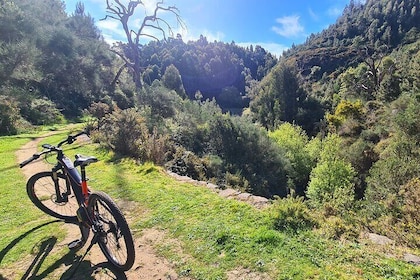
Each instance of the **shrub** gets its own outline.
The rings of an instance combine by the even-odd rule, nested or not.
[[[277,200],[274,204],[271,218],[274,226],[277,230],[290,230],[296,232],[302,230],[310,229],[316,225],[316,221],[307,205],[303,200],[303,197],[299,197],[295,198],[289,196],[289,197]]]
[[[251,187],[248,181],[242,176],[240,171],[238,171],[234,174],[229,173],[231,172],[227,172],[225,176],[226,185],[230,187],[232,187],[236,189],[245,190],[245,191],[250,189]]]
[[[96,140],[106,147],[110,148],[120,155],[132,157],[136,158],[143,162],[151,161],[157,164],[163,164],[166,158],[166,153],[169,144],[168,137],[163,135],[160,135],[156,129],[154,129],[149,133],[145,120],[139,112],[134,109],[129,109],[123,110],[115,109],[112,113],[107,115],[101,120],[99,129],[95,136]]]
[[[193,153],[189,151],[182,147],[177,147],[171,156],[171,159],[166,163],[166,167],[173,172],[183,176],[187,176],[194,179],[199,180],[203,180],[207,178],[207,171],[206,173],[207,168],[204,161]]]
[[[241,174],[242,181],[249,183],[245,191],[258,195],[268,197],[275,195],[283,197],[287,196],[287,177],[286,166],[288,162],[280,148],[268,137],[267,132],[245,118],[231,117],[225,115],[218,118],[211,124],[209,129],[211,137],[209,145],[215,153],[221,157],[225,163],[225,171],[234,174]]]
[[[310,204],[315,207],[321,208],[327,205],[331,207],[332,213],[342,213],[350,208],[354,199],[354,184],[355,172],[351,165],[343,160],[340,155],[341,143],[340,138],[334,134],[330,134],[323,142],[323,146],[320,154],[320,158],[316,166],[312,171],[310,177],[310,181],[308,186],[307,195],[310,200]]]
[[[285,155],[290,162],[290,169],[288,173],[289,180],[288,181],[288,187],[292,189],[298,195],[304,195],[309,179],[309,175],[314,165],[315,161],[307,150],[306,147],[309,141],[308,137],[301,127],[288,123],[284,123],[278,127],[275,131],[269,133],[270,138],[274,139],[278,146],[285,151]]]
[[[58,123],[62,123],[64,121],[64,117],[56,107],[56,105],[51,101],[47,99],[32,99],[26,107],[21,104],[21,114],[26,120],[35,125],[49,125]]]
[[[16,122],[18,120],[19,116],[17,105],[12,101],[7,99],[7,98],[0,96],[0,135],[12,135],[17,133]]]
[[[347,239],[345,240],[353,239],[353,240],[357,239],[360,234],[360,230],[356,224],[348,221],[342,217],[336,216],[330,216],[319,222],[320,227],[316,231],[326,238],[335,239]]]

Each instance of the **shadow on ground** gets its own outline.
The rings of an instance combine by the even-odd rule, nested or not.
[[[36,245],[37,253],[27,267],[25,272],[21,279],[23,280],[50,279],[55,275],[53,278],[64,280],[76,279],[80,280],[101,279],[127,279],[126,275],[122,272],[116,270],[113,266],[106,262],[94,264],[89,261],[82,259],[87,249],[87,245],[78,252],[69,250],[67,254],[63,255],[48,267],[44,268],[43,264],[54,248],[57,244],[57,239],[54,235]],[[11,249],[22,240],[28,237],[37,230],[52,223],[63,222],[59,220],[55,220],[41,224],[33,228],[17,237],[4,248],[0,252],[0,263]],[[1,273],[0,275],[0,280],[8,280]],[[59,279],[57,275],[62,274]],[[60,257],[56,255],[55,258]]]

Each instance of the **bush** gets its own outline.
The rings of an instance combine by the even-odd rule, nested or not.
[[[277,200],[274,205],[271,218],[274,226],[277,230],[290,230],[296,232],[302,230],[310,229],[316,225],[316,221],[311,212],[311,211],[303,200],[303,197],[294,198],[289,196],[289,197]]]
[[[297,195],[304,196],[309,179],[310,173],[315,164],[315,159],[311,156],[306,147],[309,142],[308,137],[301,127],[288,123],[284,123],[275,130],[269,133],[270,138],[274,139],[278,146],[285,151],[285,155],[290,162],[290,170],[288,170],[288,187],[292,189]]]
[[[142,116],[141,113],[134,109],[119,110],[117,107],[113,112],[104,116],[100,121],[98,131],[94,135],[95,140],[99,142],[104,146],[111,149],[121,156],[126,156],[136,158],[143,162],[150,161],[159,164],[163,164],[165,161],[169,143],[167,136],[160,135],[155,129],[149,132],[145,120]]]
[[[207,178],[207,168],[204,161],[200,158],[190,151],[185,150],[183,147],[177,147],[171,156],[171,159],[167,162],[166,167],[171,171],[175,173],[183,176],[187,176],[193,179],[198,180],[203,180]]]
[[[217,119],[211,124],[209,129],[211,137],[209,145],[215,153],[221,157],[225,163],[225,172],[241,175],[243,182],[247,182],[246,191],[260,196],[271,197],[276,194],[281,197],[285,197],[288,191],[287,186],[287,173],[286,168],[288,161],[284,156],[283,151],[268,137],[267,132],[245,118],[231,117],[224,115]]]
[[[17,133],[16,121],[18,120],[19,116],[17,105],[12,101],[11,101],[4,97],[0,96],[0,135],[12,135]]]
[[[368,221],[368,226],[380,233],[385,235],[394,240],[400,243],[416,248],[420,245],[420,238],[419,234],[420,230],[420,214],[418,210],[420,206],[420,178],[416,178],[411,180],[400,188],[399,194],[388,195],[380,204],[388,209],[375,217],[370,216],[371,220]],[[372,207],[377,206],[377,204],[370,206]]]
[[[51,101],[47,99],[32,99],[26,107],[21,104],[21,114],[26,120],[35,125],[50,125],[64,122],[64,117],[56,107],[56,105]]]
[[[360,234],[360,229],[358,228],[356,223],[350,222],[342,217],[336,216],[330,216],[326,218],[321,222],[319,222],[320,226],[317,232],[323,236],[327,238],[334,239],[343,239],[350,240],[348,239],[356,240]]]
[[[354,200],[354,184],[355,172],[351,165],[343,160],[340,155],[341,143],[340,139],[336,134],[332,134],[323,140],[323,145],[318,163],[311,173],[307,193],[311,205],[318,208],[325,208],[326,205],[331,208],[331,214],[343,213],[351,207]]]

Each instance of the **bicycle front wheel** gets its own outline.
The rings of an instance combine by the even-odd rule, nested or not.
[[[66,182],[66,177],[62,174],[57,174],[58,178],[59,192],[64,200],[58,201],[53,178],[53,174],[50,170],[49,172],[41,172],[34,175],[27,181],[27,193],[31,201],[41,210],[47,214],[57,218],[65,220],[67,222],[76,222],[77,220],[76,212],[78,208],[78,203],[76,198],[72,192],[68,193]]]
[[[135,253],[133,239],[129,227],[123,214],[115,203],[106,193],[95,191],[89,196],[88,205],[88,213],[91,215],[93,224],[92,225],[94,231],[97,235],[99,246],[109,262],[117,268],[121,270],[127,271],[133,266],[135,258]]]

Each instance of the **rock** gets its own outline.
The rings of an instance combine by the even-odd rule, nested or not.
[[[404,260],[409,263],[411,263],[415,265],[420,266],[420,257],[409,253],[405,253],[407,254],[404,254]]]
[[[388,237],[373,233],[369,233],[368,232],[367,237],[372,243],[380,245],[386,245],[395,243],[394,241],[389,238]]]
[[[249,199],[251,196],[251,194],[247,193],[241,193],[239,194],[238,194],[237,198],[239,199],[237,200],[245,201],[249,200]]]
[[[219,193],[219,195],[226,198],[229,197],[236,196],[241,193],[233,189],[224,189],[226,190],[221,190]]]

